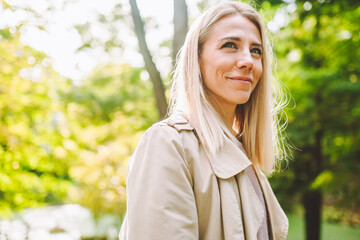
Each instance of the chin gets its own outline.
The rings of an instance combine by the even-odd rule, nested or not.
[[[246,97],[243,97],[237,100],[236,103],[237,104],[244,104],[248,102],[250,97],[250,96]]]

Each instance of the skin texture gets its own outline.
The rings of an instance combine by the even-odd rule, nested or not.
[[[243,104],[248,101],[262,74],[262,48],[260,35],[256,25],[243,16],[237,14],[223,17],[211,29],[208,37],[204,43],[200,57],[200,68],[205,85],[215,100],[214,106],[224,115],[225,121],[231,127],[235,116],[235,109],[238,104]]]

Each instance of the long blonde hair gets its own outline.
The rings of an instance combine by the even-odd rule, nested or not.
[[[183,112],[189,119],[196,132],[207,151],[214,153],[221,150],[224,144],[225,137],[230,137],[233,141],[237,141],[222,119],[221,114],[216,110],[209,100],[209,95],[201,77],[199,62],[202,46],[207,39],[210,31],[214,25],[223,17],[233,14],[239,14],[254,23],[259,31],[264,52],[262,56],[263,73],[248,102],[237,106],[235,114],[235,122],[234,126],[249,158],[253,163],[259,166],[267,173],[272,172],[275,161],[275,155],[281,155],[283,147],[278,138],[280,130],[277,119],[277,113],[281,106],[276,103],[272,90],[271,50],[267,37],[266,39],[264,24],[258,12],[249,5],[244,3],[234,2],[226,2],[217,5],[209,9],[200,16],[192,25],[188,33],[184,44],[178,56],[177,63],[174,73],[171,91],[171,96],[170,113],[177,111]]]

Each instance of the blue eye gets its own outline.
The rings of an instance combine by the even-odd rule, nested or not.
[[[233,42],[228,42],[224,43],[221,47],[222,48],[230,48],[237,49],[237,45]]]

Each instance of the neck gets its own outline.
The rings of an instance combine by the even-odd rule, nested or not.
[[[233,130],[233,126],[235,117],[235,110],[236,106],[232,108],[224,108],[221,110],[221,114],[224,121],[227,126],[235,136],[236,134],[237,133]]]
[[[236,105],[230,104],[220,104],[220,102],[215,99],[211,94],[210,96],[210,100],[212,104],[216,110],[222,118],[224,122],[230,131],[236,136],[237,134],[233,129],[233,127],[235,116]]]

